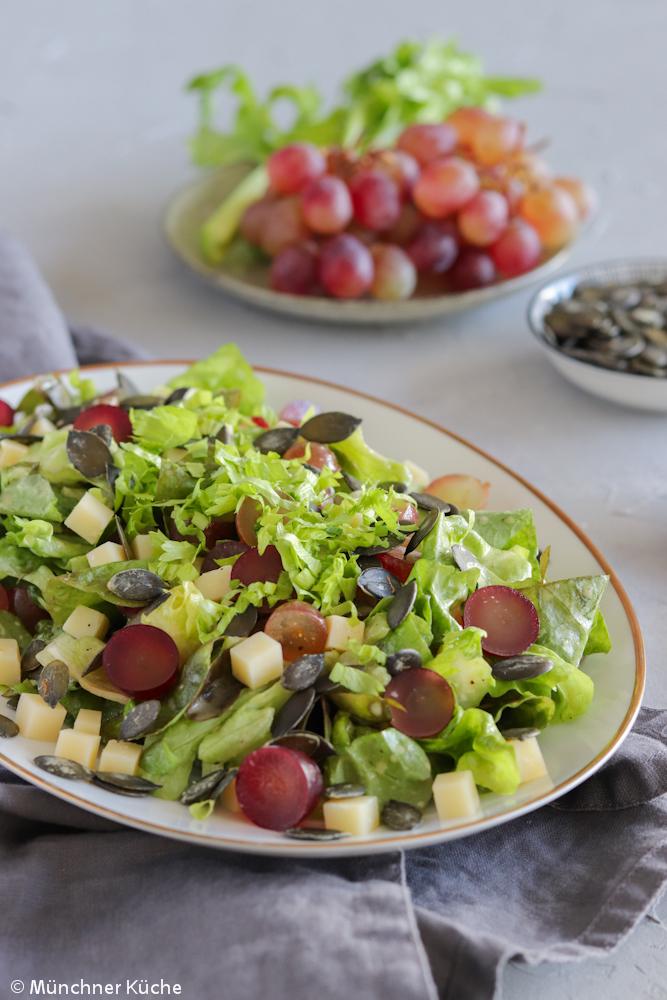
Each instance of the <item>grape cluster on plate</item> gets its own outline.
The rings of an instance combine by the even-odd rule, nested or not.
[[[458,109],[442,124],[412,124],[401,133],[395,146],[357,154],[340,148],[323,151],[304,143],[287,145],[273,153],[268,160],[269,192],[246,209],[241,224],[241,235],[271,258],[270,285],[277,291],[301,295],[326,295],[346,300],[368,296],[383,300],[404,300],[416,293],[441,294],[483,287],[525,273],[575,238],[580,222],[592,211],[594,194],[581,180],[568,177],[553,177],[543,159],[525,145],[525,126],[513,119],[494,115],[477,106]]]

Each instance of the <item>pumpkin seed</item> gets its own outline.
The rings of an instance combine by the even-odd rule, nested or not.
[[[298,433],[308,441],[324,444],[336,443],[347,439],[362,423],[361,419],[341,412],[332,411],[318,414],[312,417],[299,428]]]
[[[408,648],[397,651],[387,656],[385,667],[391,676],[395,676],[407,670],[422,667],[422,658],[418,651]]]
[[[428,493],[412,492],[410,495],[419,508],[426,510],[434,510],[442,513],[446,516],[460,513],[459,509],[455,505]]]
[[[317,654],[307,654],[290,663],[285,667],[281,679],[282,686],[288,690],[295,691],[301,691],[311,687],[317,680],[324,669],[324,656],[321,652]]]
[[[132,796],[144,796],[158,790],[161,786],[141,777],[120,772],[104,771],[98,771],[93,774],[94,783],[114,793]]]
[[[320,842],[334,841],[342,839],[348,835],[341,831],[332,829],[327,829],[319,827],[298,827],[285,830],[284,835],[292,840]]]
[[[270,744],[281,746],[301,752],[318,762],[329,756],[334,756],[336,752],[332,744],[324,737],[319,734],[303,730],[289,731],[283,735],[272,740]]]
[[[439,511],[433,509],[428,511],[415,532],[411,536],[404,551],[408,554],[416,549],[421,543],[430,533],[436,525],[439,515]]]
[[[36,654],[40,652],[46,647],[47,643],[39,638],[35,638],[28,644],[23,653],[21,659],[21,679],[42,669],[42,666],[36,658]]]
[[[138,394],[139,390],[135,382],[131,379],[123,372],[117,370],[116,375],[117,384],[120,396],[125,397]]]
[[[416,581],[412,580],[401,587],[397,592],[387,610],[387,623],[392,631],[398,628],[412,610],[416,600],[418,590]]]
[[[88,428],[89,432],[100,438],[110,447],[114,439],[110,426],[107,424],[98,424]]]
[[[377,483],[378,487],[387,491],[393,490],[395,492],[400,493],[404,493],[408,491],[408,487],[406,483],[398,481],[384,481]]]
[[[204,721],[217,717],[233,704],[243,690],[243,686],[234,678],[226,674],[217,676],[207,682],[197,696],[188,707],[185,714],[190,719],[194,721]]]
[[[76,762],[51,755],[41,755],[34,758],[34,764],[41,769],[55,776],[69,780],[76,780],[89,781],[93,780],[93,772],[88,768]]]
[[[0,433],[0,440],[10,440],[22,444],[29,445],[40,442],[42,439],[40,436],[28,433]]]
[[[175,389],[174,389],[164,401],[164,405],[171,405],[184,399],[187,395],[193,391],[190,387],[180,387]]]
[[[336,783],[330,785],[325,788],[324,793],[324,798],[333,800],[350,798],[362,796],[366,794],[366,790],[363,785],[351,783]]]
[[[360,547],[354,550],[354,554],[361,557],[372,557],[386,552],[405,541],[405,535],[401,534],[389,535],[378,545],[366,547]]]
[[[115,514],[115,520],[116,528],[120,544],[124,550],[126,558],[129,558],[132,551],[129,541],[126,534],[124,526],[119,516]]]
[[[15,693],[10,695],[6,694],[3,695],[6,701],[7,707],[13,710],[17,708],[20,697],[19,693]]]
[[[217,799],[236,776],[239,768],[220,768],[197,780],[192,782],[180,796],[180,802],[187,806],[195,803]]]
[[[362,485],[361,481],[345,470],[341,470],[340,474],[346,484],[351,492],[355,492],[361,489]]]
[[[101,437],[91,431],[72,430],[68,432],[66,447],[68,459],[73,467],[88,479],[95,479],[106,474],[107,466],[113,465],[111,453],[107,444]]]
[[[107,583],[107,589],[119,599],[145,604],[163,594],[168,588],[167,583],[155,574],[147,570],[133,568],[118,572],[111,577]]]
[[[514,727],[516,728],[501,729],[503,737],[508,740],[518,740],[520,741],[536,737],[540,735],[540,729],[533,727]]]
[[[231,443],[233,439],[233,433],[231,428],[227,424],[223,424],[220,429],[217,433],[215,437],[216,440],[226,445]]]
[[[470,569],[478,568],[479,564],[475,556],[467,550],[464,546],[457,544],[453,544],[451,549],[452,556],[456,565],[462,572]]]
[[[121,740],[134,740],[142,737],[151,731],[154,726],[160,712],[161,704],[158,699],[151,699],[138,703],[122,720],[119,733]]]
[[[312,710],[316,697],[315,691],[311,688],[296,692],[289,700],[276,714],[273,720],[271,731],[272,739],[274,740],[297,728],[300,724],[306,720]]]
[[[398,580],[384,568],[380,566],[378,567],[371,567],[364,569],[357,580],[357,586],[364,593],[372,597],[380,599],[391,596],[396,592],[400,585]]]
[[[342,685],[334,681],[332,681],[328,675],[324,674],[319,677],[314,686],[315,690],[318,694],[324,695],[334,693],[342,689]]]
[[[409,803],[391,799],[384,806],[381,813],[381,822],[390,829],[399,830],[408,830],[414,828],[422,819],[423,814],[420,809]]]
[[[65,695],[69,687],[70,675],[67,665],[59,660],[53,660],[41,669],[37,687],[38,692],[42,699],[53,709]]]
[[[553,661],[545,657],[533,654],[521,654],[521,655],[505,658],[493,664],[491,670],[494,677],[501,680],[523,680],[537,677],[553,669]]]
[[[0,714],[0,738],[13,738],[19,734],[19,727],[13,720],[2,714]]]
[[[120,406],[125,409],[131,409],[148,410],[163,405],[163,401],[160,397],[149,395],[135,394],[123,398],[120,403]]]
[[[294,443],[300,432],[299,428],[291,427],[278,427],[262,432],[254,441],[254,447],[264,454],[272,452],[282,456]]]
[[[245,611],[238,614],[233,618],[225,630],[225,636],[238,637],[246,637],[250,635],[258,620],[258,609],[251,604]]]

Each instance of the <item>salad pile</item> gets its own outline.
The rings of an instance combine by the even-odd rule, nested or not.
[[[478,814],[485,791],[512,795],[521,783],[546,774],[536,737],[544,727],[576,718],[591,704],[594,683],[580,667],[583,656],[611,648],[600,606],[606,576],[547,581],[549,550],[539,550],[531,511],[482,511],[489,486],[467,476],[447,475],[433,481],[413,463],[385,458],[366,444],[359,418],[295,400],[276,415],[265,402],[262,384],[234,345],[226,345],[147,397],[120,375],[115,391],[101,395],[82,375],[38,380],[14,410],[0,405],[0,691],[8,704],[0,719],[0,736],[41,740],[36,763],[60,777],[94,782],[113,792],[179,800],[203,820],[219,802],[258,825],[310,840],[368,833],[379,825],[411,829],[432,800],[442,821]]]

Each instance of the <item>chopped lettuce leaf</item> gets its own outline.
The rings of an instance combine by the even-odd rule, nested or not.
[[[344,440],[331,445],[343,469],[363,482],[374,483],[386,481],[410,482],[410,474],[403,463],[388,459],[376,452],[366,444],[361,428],[357,428],[349,437]]]
[[[420,615],[429,623],[433,633],[433,639],[436,643],[441,642],[448,633],[460,631],[460,626],[451,613],[452,606],[464,601],[475,588],[478,575],[478,570],[459,571],[455,566],[422,557],[416,562],[410,575],[410,579],[415,580],[419,588],[417,607]]]
[[[163,450],[183,445],[196,436],[198,427],[197,414],[183,407],[172,405],[164,405],[145,410],[131,410],[130,415],[135,439],[142,445],[149,448],[156,447]]]
[[[264,386],[243,357],[237,345],[230,343],[222,346],[207,358],[195,363],[181,375],[174,378],[169,383],[172,388],[186,387],[203,388],[216,393],[226,389],[236,389],[241,391],[240,411],[244,413],[254,413],[264,400]]]
[[[458,704],[465,708],[476,707],[487,693],[493,689],[494,683],[491,668],[482,655],[481,642],[485,632],[472,626],[446,635],[436,656],[427,664],[427,668],[435,671],[449,682],[454,691]]]
[[[55,522],[62,522],[66,515],[61,511],[56,492],[46,478],[38,473],[30,472],[28,474],[15,477],[10,481],[5,472],[2,476],[2,488],[0,492],[0,513],[16,515],[31,518],[42,518]]]
[[[32,520],[14,517],[8,526],[6,541],[17,546],[25,548],[43,559],[55,559],[65,563],[70,559],[84,554],[91,548],[86,542],[75,536],[55,533],[53,523],[36,518]]]
[[[609,653],[612,647],[612,644],[605,619],[599,608],[598,608],[591,628],[583,655],[586,656],[598,653]]]
[[[220,609],[216,603],[209,600],[188,580],[171,589],[168,599],[149,612],[141,615],[141,622],[161,629],[168,633],[177,645],[182,661],[188,660],[202,643],[204,634],[213,630],[218,618]]]
[[[241,703],[240,699],[236,702],[227,718],[204,738],[199,748],[199,758],[206,763],[224,764],[229,762],[236,763],[253,750],[266,743],[271,737],[271,727],[275,714],[293,695],[277,682],[268,687],[251,692],[249,698]]]
[[[456,770],[471,770],[476,783],[481,787],[500,794],[513,794],[519,786],[520,778],[513,748],[503,737],[490,714],[476,707],[471,707],[464,710],[458,707],[450,724],[438,736],[419,742],[428,752],[449,756],[456,765]]]
[[[357,781],[364,786],[367,794],[377,796],[381,806],[392,798],[423,808],[431,797],[431,766],[427,756],[418,743],[396,729],[390,727],[378,732],[370,732],[356,738],[343,750],[342,756],[354,766]]]
[[[0,637],[8,639],[15,639],[22,653],[30,642],[32,638],[20,621],[15,615],[5,610],[0,610]]]
[[[332,669],[329,675],[331,681],[341,684],[341,686],[354,693],[370,695],[380,695],[384,689],[385,684],[372,674],[357,666],[347,665],[339,660]]]
[[[567,579],[545,584],[527,592],[536,605],[540,621],[539,644],[553,651],[570,664],[578,666],[584,654],[608,580],[606,575]],[[604,641],[603,633],[599,632],[597,641]]]

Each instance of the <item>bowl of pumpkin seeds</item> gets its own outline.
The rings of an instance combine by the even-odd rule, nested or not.
[[[667,260],[653,259],[616,261],[592,265],[564,274],[545,285],[534,295],[529,306],[528,319],[533,333],[549,358],[560,373],[582,389],[618,404],[651,411],[667,411]]]

